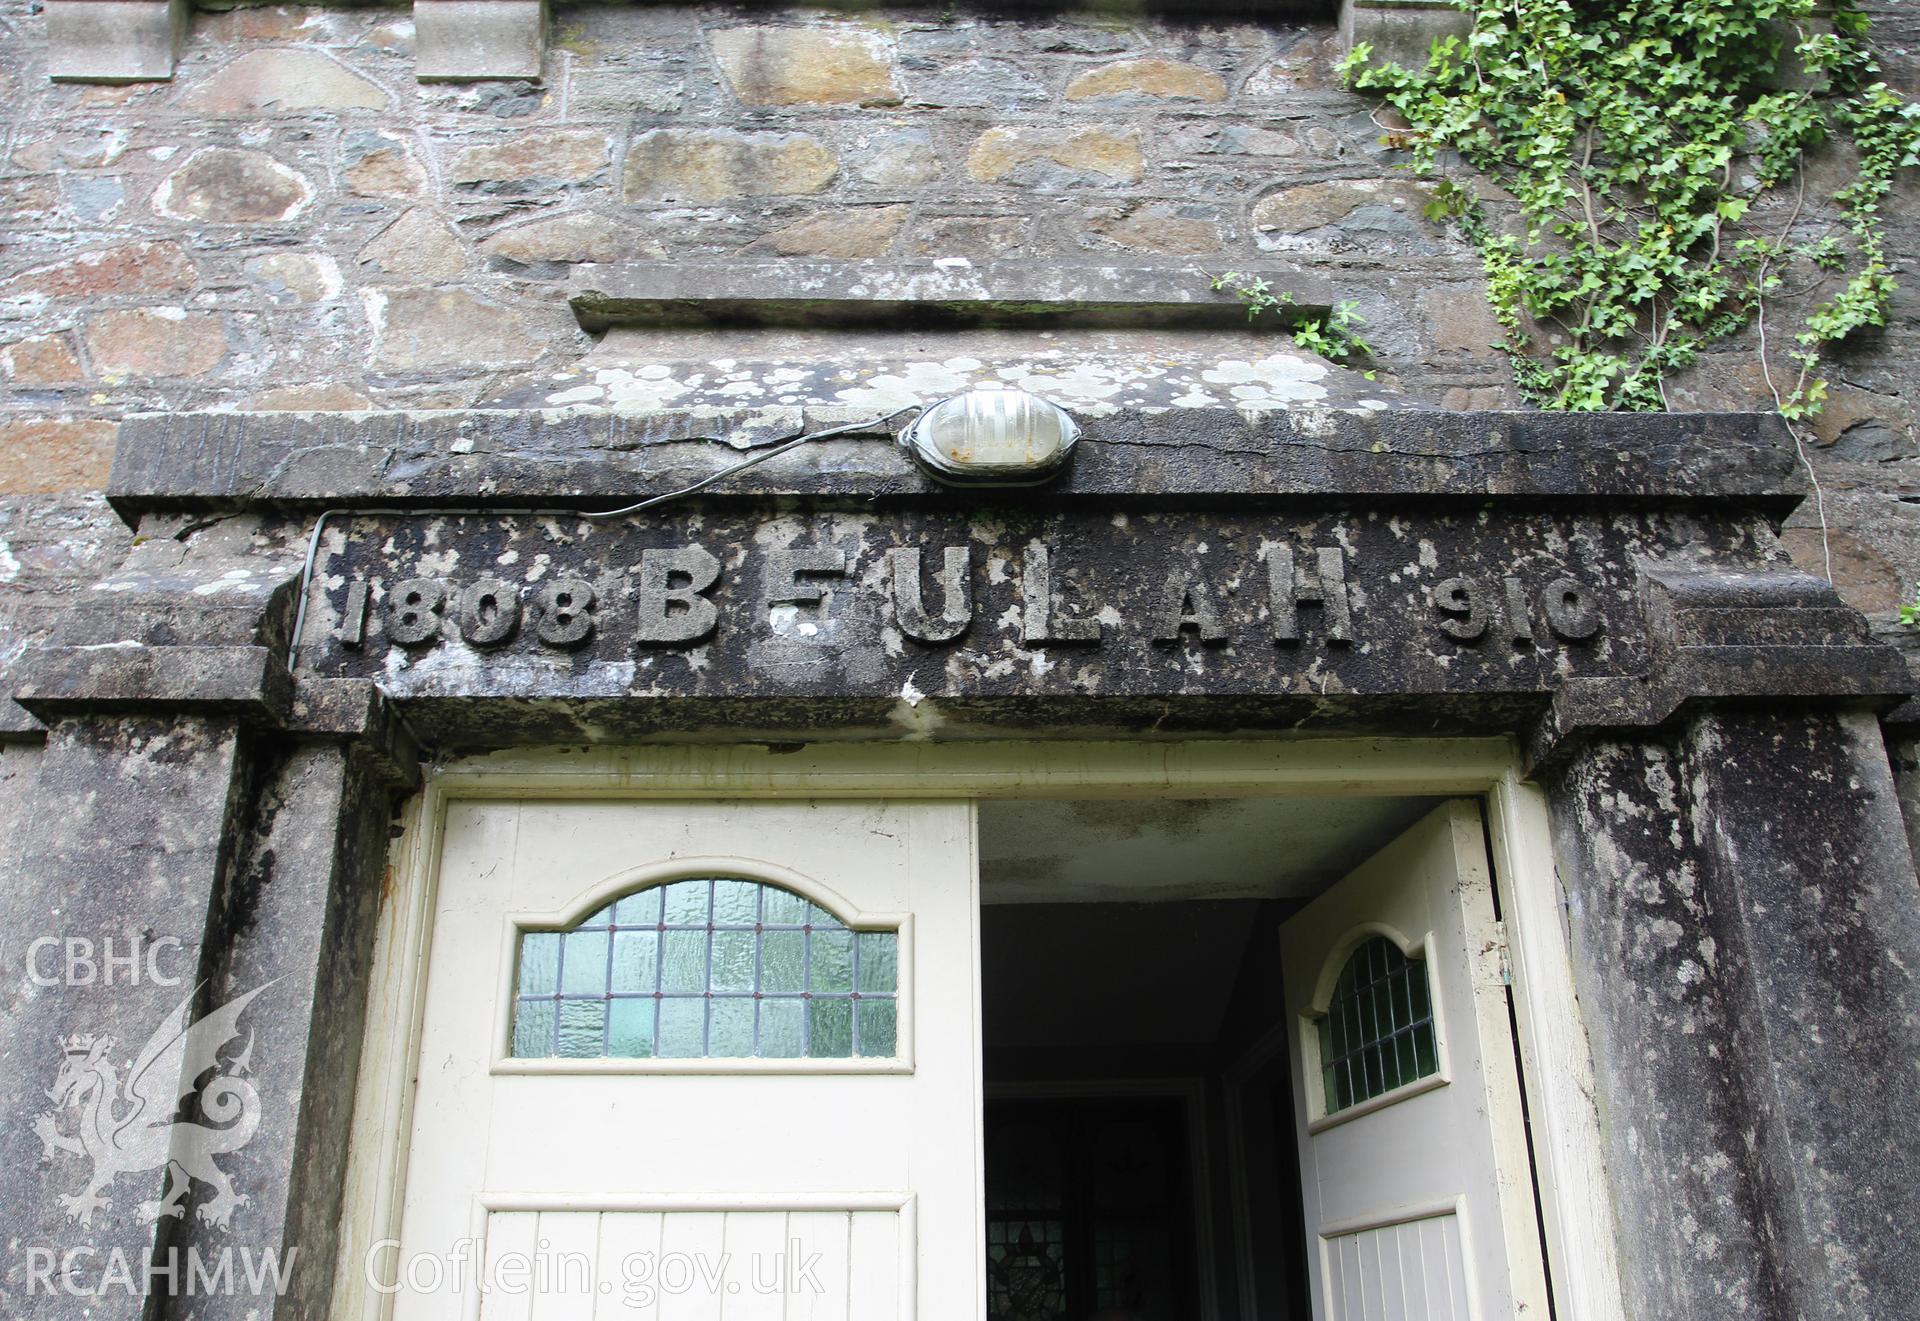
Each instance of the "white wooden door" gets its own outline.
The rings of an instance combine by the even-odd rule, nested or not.
[[[399,1244],[370,1262],[369,1278],[393,1293],[395,1321],[772,1321],[887,1321],[984,1315],[975,859],[972,807],[963,803],[471,801],[450,805],[437,893]]]
[[[1315,1321],[1492,1321],[1547,1316],[1547,1297],[1490,878],[1480,816],[1474,802],[1446,802],[1286,923],[1281,938]]]

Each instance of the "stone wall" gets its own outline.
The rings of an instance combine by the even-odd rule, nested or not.
[[[1886,622],[1899,602],[1914,600],[1920,575],[1920,448],[1914,413],[1920,406],[1920,271],[1913,260],[1920,251],[1920,193],[1911,172],[1884,210],[1890,253],[1902,284],[1892,323],[1885,332],[1863,337],[1832,376],[1834,392],[1827,410],[1814,424],[1815,462],[1826,492],[1834,579],[1853,605]],[[1900,0],[1868,0],[1862,5],[1875,24],[1876,42],[1889,83],[1908,98],[1920,97],[1920,13]],[[1798,561],[1812,571],[1824,570],[1816,511],[1807,507],[1794,519],[1787,536]],[[1831,177],[1838,187],[1850,178],[1844,161],[1835,163]],[[1888,625],[1889,638],[1911,647],[1911,634]]]
[[[197,15],[174,82],[116,87],[50,83],[42,6],[6,0],[0,8],[0,667],[39,630],[43,612],[119,557],[126,534],[98,500],[119,417],[148,409],[433,408],[550,396],[593,346],[563,298],[569,266],[644,257],[1020,258],[1148,264],[1207,272],[1281,259],[1357,301],[1370,324],[1383,383],[1433,407],[1498,407],[1514,402],[1471,252],[1421,218],[1422,190],[1396,168],[1367,105],[1336,86],[1333,14],[1256,23],[1041,13],[1018,18],[931,7],[829,12],[635,5],[556,7],[543,80],[423,86],[415,79],[411,9],[398,6],[257,7]],[[1903,294],[1900,325],[1862,346],[1839,375],[1836,403],[1817,427],[1835,575],[1855,605],[1886,618],[1920,569],[1910,388],[1918,288]],[[1755,407],[1765,396],[1750,354],[1723,354],[1674,394],[1681,408]],[[1910,80],[1914,20],[1883,4],[1892,68]],[[1819,527],[1805,510],[1787,536],[1803,566],[1825,566]],[[1914,231],[1895,211],[1894,250],[1912,253]]]

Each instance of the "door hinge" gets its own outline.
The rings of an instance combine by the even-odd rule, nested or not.
[[[1506,925],[1503,920],[1493,923],[1493,939],[1492,952],[1496,954],[1499,984],[1509,989],[1514,985],[1513,964],[1510,944]]]

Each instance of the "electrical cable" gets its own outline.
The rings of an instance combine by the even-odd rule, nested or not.
[[[683,487],[614,509],[593,511],[563,508],[441,507],[393,508],[389,507],[335,508],[324,510],[316,520],[309,539],[298,587],[298,602],[286,660],[289,673],[297,671],[312,580],[324,528],[333,517],[381,516],[398,517],[421,515],[465,516],[496,515],[573,517],[596,521],[631,515],[702,491],[725,479],[817,440],[853,432],[875,432],[905,413],[921,410],[923,405],[914,403],[877,417],[768,443],[751,457]],[[717,437],[688,437],[680,440],[722,440]]]

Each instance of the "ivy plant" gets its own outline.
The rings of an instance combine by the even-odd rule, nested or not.
[[[1898,606],[1898,621],[1901,625],[1911,628],[1920,629],[1920,583],[1916,583],[1913,599]]]
[[[1884,325],[1895,285],[1882,237],[1880,209],[1901,170],[1920,162],[1920,112],[1881,82],[1864,15],[1848,0],[1453,0],[1472,20],[1470,33],[1437,41],[1422,69],[1378,62],[1364,43],[1341,66],[1352,88],[1383,100],[1402,120],[1385,141],[1407,152],[1412,170],[1436,180],[1427,216],[1455,226],[1478,251],[1521,391],[1538,406],[1563,410],[1647,410],[1667,407],[1666,383],[1713,343],[1755,330],[1765,378],[1782,413],[1792,421],[1819,409],[1827,388],[1819,373],[1823,353],[1862,329]],[[1813,196],[1809,159],[1824,149],[1853,153],[1852,180],[1830,197]],[[1785,298],[1814,304],[1788,339],[1767,323],[1769,305]]]
[[[1366,324],[1358,309],[1358,301],[1342,300],[1323,313],[1303,313],[1293,293],[1274,289],[1268,280],[1231,271],[1211,279],[1213,290],[1233,293],[1246,309],[1250,321],[1268,312],[1287,321],[1287,331],[1297,346],[1340,364],[1371,356],[1373,350],[1362,334]],[[1370,369],[1364,373],[1370,380],[1375,375]]]

